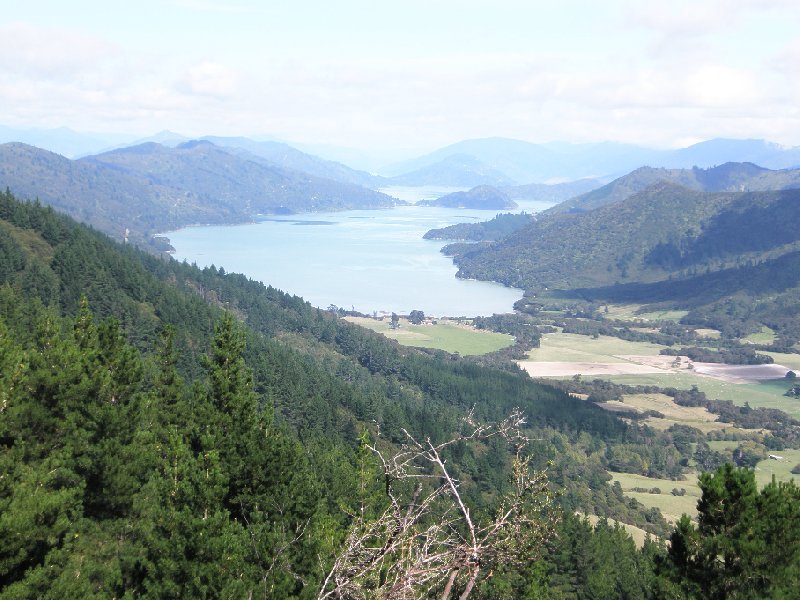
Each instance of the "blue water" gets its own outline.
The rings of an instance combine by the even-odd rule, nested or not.
[[[478,316],[511,311],[514,302],[521,297],[522,291],[492,283],[456,279],[453,262],[439,252],[444,242],[421,239],[429,229],[461,222],[476,222],[491,219],[495,213],[491,211],[434,208],[413,206],[389,209],[306,214],[288,217],[267,218],[257,223],[232,226],[204,226],[190,227],[168,234],[178,259],[206,266],[213,264],[230,272],[238,272],[287,292],[298,295],[319,307],[334,305],[367,313],[378,311],[405,313],[417,309],[434,316]],[[541,204],[522,207],[530,212],[550,206]],[[417,188],[409,201],[425,197]],[[402,190],[394,190],[397,197],[405,195]]]

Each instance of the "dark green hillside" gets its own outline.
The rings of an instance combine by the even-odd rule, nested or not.
[[[389,207],[398,201],[385,195],[357,186],[318,178],[261,164],[235,156],[204,142],[171,149],[153,143],[74,161],[44,150],[16,143],[0,145],[0,186],[10,188],[29,198],[35,198],[120,240],[126,238],[145,246],[150,245],[152,234],[196,223],[231,223],[248,221],[257,213]]]
[[[497,280],[513,286],[535,291],[550,288],[568,289],[634,281],[649,282],[690,271],[701,271],[739,264],[743,261],[758,260],[793,249],[800,237],[795,224],[800,213],[800,191],[737,193],[702,193],[662,182],[617,204],[578,214],[554,214],[543,217],[498,243],[472,250],[463,246],[455,257],[461,276]]]
[[[735,192],[792,189],[800,188],[800,169],[769,170],[750,163],[726,163],[712,168],[673,169],[642,167],[601,187],[570,199],[552,208],[548,212],[584,211],[619,202],[659,182],[668,182],[698,191],[713,192]]]
[[[173,148],[151,143],[113,151],[80,160],[87,162],[106,165],[162,185],[196,194],[207,202],[221,205],[229,211],[247,214],[285,212],[303,212],[360,208],[381,208],[394,205],[396,201],[388,196],[353,184],[347,184],[319,178],[297,171],[288,170],[233,154],[205,141],[190,141]]]
[[[139,241],[146,240],[147,232],[170,229],[184,223],[199,222],[222,222],[230,216],[212,204],[205,204],[198,195],[153,182],[144,177],[84,161],[72,161],[57,154],[22,144],[10,143],[0,145],[0,186],[12,188],[24,197],[37,198],[42,202],[68,214],[78,220],[89,224],[119,240],[124,238],[126,228],[131,230],[131,237]],[[235,218],[245,218],[244,213],[237,213]]]
[[[454,240],[459,240],[475,242],[480,241],[498,241],[506,237],[528,225],[533,221],[534,217],[526,213],[518,214],[499,214],[489,221],[478,223],[461,223],[426,232],[423,239]]]

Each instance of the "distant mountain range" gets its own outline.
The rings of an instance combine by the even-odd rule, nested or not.
[[[377,166],[380,153],[367,154],[351,149],[328,146],[303,146],[274,140],[266,141],[243,137],[208,136],[191,138],[166,130],[144,139],[133,140],[131,136],[111,134],[85,134],[66,129],[25,129],[0,126],[0,142],[23,142],[73,158],[100,153],[112,149],[152,142],[171,147],[196,139],[210,141],[219,146],[256,156],[275,166],[345,183],[352,183],[375,189],[394,185],[409,186],[439,185],[467,188],[482,185],[506,187],[532,184],[574,182],[581,179],[599,179],[607,182],[642,166],[666,168],[707,168],[730,162],[750,162],[765,168],[778,169],[800,167],[800,147],[787,148],[762,140],[713,139],[679,149],[655,149],[636,145],[611,142],[577,144],[557,142],[539,144],[507,138],[492,138],[465,140],[421,156],[381,167]],[[369,164],[370,173],[343,164],[342,159],[349,164]],[[548,193],[553,190],[531,188],[527,193]],[[339,161],[320,158],[318,154],[334,157]],[[582,188],[571,196],[589,191]]]
[[[570,144],[562,143],[535,144],[513,139],[488,138],[459,142],[417,158],[392,165],[381,170],[382,174],[395,177],[400,176],[406,185],[424,185],[438,171],[451,180],[472,178],[467,185],[504,185],[499,182],[505,178],[517,184],[540,183],[587,178],[616,177],[642,166],[674,168],[710,167],[728,162],[751,162],[767,168],[780,169],[800,166],[800,147],[786,148],[761,140],[730,140],[720,139],[699,143],[684,149],[670,150],[657,150],[634,145],[615,143]]]
[[[152,234],[195,223],[232,223],[250,220],[255,214],[284,213],[387,207],[400,203],[396,199],[372,190],[274,166],[219,147],[207,141],[194,141],[173,148],[150,142],[72,161],[57,154],[19,143],[0,144],[0,185],[9,188],[20,197],[35,198],[120,239],[127,235],[133,240],[148,243]]]
[[[671,182],[693,190],[710,192],[731,191],[757,191],[791,189],[800,188],[800,169],[769,170],[751,163],[726,163],[717,167],[706,169],[673,169],[642,167],[603,186],[565,201],[550,209],[549,212],[558,212],[595,209],[608,204],[616,203],[661,181]]]

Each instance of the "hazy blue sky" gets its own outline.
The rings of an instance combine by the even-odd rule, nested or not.
[[[0,123],[13,126],[58,127],[148,135],[165,128],[191,135],[267,135],[289,140],[372,148],[389,146],[425,150],[466,138],[500,136],[539,142],[612,140],[667,147],[715,137],[761,137],[789,145],[800,145],[800,0],[603,0],[409,0],[386,2],[379,0],[136,0],[31,0],[20,2],[3,1],[0,27]]]

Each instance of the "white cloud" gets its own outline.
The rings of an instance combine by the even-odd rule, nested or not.
[[[184,93],[221,99],[230,98],[237,94],[239,87],[239,75],[234,70],[212,61],[204,61],[190,67],[185,75],[178,83],[178,90]]]
[[[70,78],[95,69],[97,65],[118,56],[120,52],[116,46],[101,38],[73,30],[49,27],[41,28],[22,23],[0,26],[0,67],[3,71],[18,73],[27,77]]]

